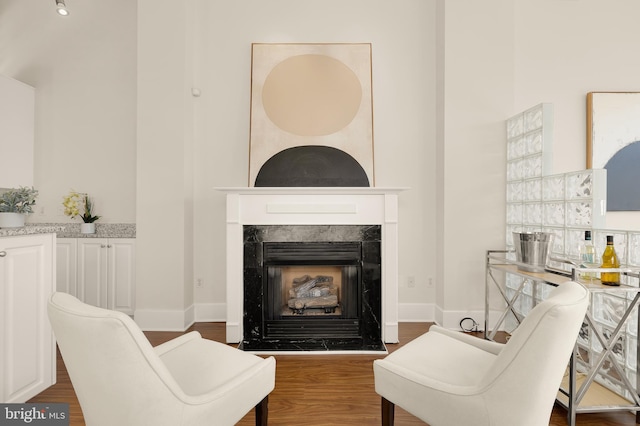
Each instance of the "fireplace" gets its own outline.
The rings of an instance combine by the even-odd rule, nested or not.
[[[334,319],[345,323],[352,322],[343,333],[355,342],[380,340],[384,343],[398,343],[398,194],[405,189],[398,188],[362,187],[304,188],[245,187],[241,188],[217,188],[226,193],[227,216],[226,221],[226,252],[227,258],[226,291],[227,296],[226,337],[227,343],[238,343],[247,351],[260,335],[276,341],[287,322],[300,319],[305,323],[313,313],[323,318],[318,324]],[[277,310],[262,316],[265,297],[280,297],[279,305],[289,296],[278,296],[264,284],[270,266],[273,274],[285,274],[285,281],[307,275],[311,277],[331,275],[335,284],[340,280],[340,298],[335,312],[324,313],[320,308],[303,309],[300,313],[277,314]],[[285,260],[284,265],[264,266],[265,244],[267,253],[275,251],[292,252],[290,244],[304,243],[310,247],[313,242],[321,244],[319,252],[327,252],[322,244],[329,242],[362,244],[361,265],[355,274],[360,274],[358,296],[350,296],[354,286],[347,277],[354,275],[353,269],[322,260],[323,265],[298,265],[294,259]],[[330,347],[314,348],[322,351],[346,349],[350,344],[344,343]],[[317,340],[325,339],[326,329],[315,334],[313,338]],[[302,339],[303,327],[297,327],[296,336],[287,339]],[[314,269],[310,266],[332,267],[334,272]],[[291,350],[306,350],[299,346],[291,345]],[[253,264],[249,267],[244,263],[248,258]],[[354,308],[360,317],[351,315]],[[345,246],[341,249],[348,252],[352,249]],[[290,269],[277,271],[282,266]],[[307,272],[296,267],[305,267]]]
[[[253,351],[326,350],[359,350],[376,351],[385,350],[381,335],[381,286],[380,225],[279,225],[263,226],[245,225],[244,230],[244,335],[240,348]]]

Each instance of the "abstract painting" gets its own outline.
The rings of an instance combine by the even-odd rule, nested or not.
[[[587,96],[587,168],[602,168],[607,170],[607,211],[640,211],[640,92],[589,92]]]
[[[253,43],[252,49],[250,148],[249,186],[254,186],[261,169],[271,158],[294,158],[296,162],[279,168],[292,170],[303,168],[310,174],[323,174],[327,169],[327,162],[335,168],[336,162],[331,160],[335,154],[343,155],[345,164],[354,163],[367,186],[374,181],[371,62],[371,43],[343,44],[328,43],[324,44],[290,43],[283,44],[263,43]],[[330,177],[339,182],[341,177]],[[299,150],[302,146],[310,149]]]

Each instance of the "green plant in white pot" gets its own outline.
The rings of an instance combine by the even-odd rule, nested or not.
[[[24,226],[27,214],[33,213],[33,207],[39,192],[32,187],[11,188],[0,195],[0,228],[12,228]]]
[[[101,217],[93,214],[93,204],[91,198],[85,193],[79,193],[72,190],[68,195],[63,198],[64,214],[72,218],[81,217],[83,221],[81,225],[81,233],[95,233],[95,222]],[[83,212],[80,211],[82,208]]]

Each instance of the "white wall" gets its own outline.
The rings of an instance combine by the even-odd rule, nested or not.
[[[554,172],[560,173],[585,167],[585,94],[592,90],[640,91],[636,76],[640,58],[635,53],[640,30],[632,20],[640,14],[640,1],[624,0],[606,4],[597,0],[426,0],[372,1],[217,0],[157,1],[160,21],[171,27],[169,5],[182,6],[174,28],[166,29],[184,45],[175,46],[171,37],[153,42],[153,32],[161,36],[162,27],[153,26],[155,1],[143,1],[145,42],[138,47],[138,4],[129,0],[102,2],[74,1],[68,5],[72,15],[64,19],[55,14],[53,4],[39,0],[0,0],[0,73],[36,87],[36,187],[42,192],[38,204],[45,212],[31,217],[32,222],[68,221],[60,212],[60,199],[71,187],[92,194],[103,222],[139,222],[139,256],[144,292],[138,303],[148,309],[188,309],[193,302],[224,309],[224,197],[213,188],[248,185],[250,42],[372,42],[373,50],[374,133],[376,185],[412,187],[400,197],[400,302],[421,308],[437,302],[440,321],[453,321],[458,315],[483,311],[484,250],[502,247],[504,212],[504,119],[539,102],[553,102],[555,109]],[[637,214],[624,214],[607,224],[615,228],[637,229]],[[200,98],[189,97],[191,85],[203,90]],[[204,286],[191,295],[193,280],[202,279]],[[406,288],[407,276],[416,276],[416,288]],[[444,36],[437,54],[436,34]],[[434,288],[427,288],[428,277],[434,277]],[[163,252],[168,245],[178,259]],[[153,269],[161,263],[168,273]],[[436,4],[443,14],[436,18]]]
[[[504,182],[506,150],[504,118],[508,116],[513,104],[513,6],[510,0],[483,2],[441,0],[442,15],[439,22],[443,27],[440,43],[443,50],[442,61],[437,65],[443,69],[444,85],[439,104],[443,118],[442,129],[438,144],[440,174],[438,204],[440,211],[439,231],[437,244],[439,253],[436,308],[436,321],[446,327],[457,328],[461,318],[470,316],[480,323],[484,300],[484,262],[486,249],[504,247]]]
[[[134,316],[143,329],[184,330],[194,321],[193,276],[193,183],[196,178],[193,167],[194,127],[194,102],[189,90],[193,79],[193,41],[190,37],[193,19],[191,2],[186,2],[184,7],[176,7],[175,3],[155,0],[138,0],[138,35],[137,172],[137,202],[136,235],[137,241],[136,308]]]
[[[591,91],[640,91],[640,80],[638,76],[640,57],[637,53],[637,43],[640,38],[640,28],[637,24],[637,18],[640,14],[640,2],[633,0],[620,0],[613,2],[604,2],[596,0],[543,0],[537,1],[517,0],[515,19],[516,51],[515,72],[516,80],[515,113],[541,102],[553,102],[555,123],[553,154],[555,159],[553,173],[562,173],[584,169],[586,165],[586,94]],[[607,227],[611,229],[640,230],[640,214],[633,212],[607,212]]]
[[[195,194],[197,233],[195,237],[195,277],[203,279],[204,287],[196,289],[196,300],[201,301],[224,301],[225,251],[225,219],[224,194],[214,191],[215,187],[248,186],[250,78],[251,42],[371,42],[373,70],[375,172],[377,186],[399,186],[412,188],[400,196],[400,238],[401,300],[426,303],[433,299],[433,292],[426,289],[428,277],[435,277],[435,245],[427,237],[435,233],[435,204],[433,200],[435,189],[435,65],[434,61],[435,39],[434,1],[404,0],[399,8],[397,3],[382,0],[330,1],[314,1],[276,0],[268,2],[257,0],[239,2],[231,1],[198,1],[198,24],[202,31],[199,36],[195,86],[201,88],[202,96],[197,100],[198,110],[196,129],[198,141],[195,156],[196,190]],[[416,276],[416,288],[408,288],[405,278],[410,275]]]
[[[0,5],[0,73],[36,87],[36,110],[34,184],[40,193],[35,214],[29,218],[29,222],[73,222],[62,214],[62,198],[72,189],[88,193],[94,198],[95,208],[103,223],[134,223],[135,217],[136,42],[136,15],[135,2],[116,0],[112,2],[95,2],[75,1],[69,5],[71,13],[67,18],[55,14],[55,2],[36,0],[1,0]]]
[[[72,2],[68,18],[61,17],[39,0],[4,0],[0,5],[0,72],[37,87],[36,159],[36,187],[40,188],[39,213],[30,218],[31,222],[62,222],[70,220],[60,214],[60,201],[70,188],[91,193],[103,222],[138,222],[139,306],[146,310],[187,309],[193,301],[209,304],[224,304],[224,198],[213,190],[215,186],[247,186],[250,68],[250,42],[372,42],[373,60],[376,178],[378,186],[404,186],[412,188],[400,198],[402,229],[400,238],[401,276],[416,276],[416,288],[401,288],[401,299],[426,303],[434,296],[425,289],[427,278],[435,276],[434,244],[418,236],[435,233],[434,125],[434,2],[406,0],[401,7],[386,1],[320,1],[301,3],[292,0],[236,2],[195,0],[182,3],[174,28],[165,30],[185,45],[178,47],[152,23],[154,19],[171,26],[167,5],[176,6],[175,2],[158,2],[157,12],[150,1]],[[189,101],[181,97],[189,90],[189,76],[203,97]],[[194,32],[186,23],[190,7],[195,8]],[[204,283],[194,297],[189,294],[196,277]],[[197,113],[191,128],[188,109],[194,107]],[[175,110],[175,102],[182,103],[185,111]],[[194,139],[193,148],[188,143],[191,131]],[[138,6],[146,15],[138,18]],[[139,30],[146,39],[137,41]]]
[[[640,31],[634,20],[640,12],[640,2],[629,0],[606,4],[596,0],[529,0],[477,2],[442,0],[444,12],[444,53],[439,65],[444,68],[443,140],[442,153],[444,168],[438,203],[443,210],[441,236],[438,247],[443,259],[438,262],[438,282],[436,318],[447,326],[455,327],[460,317],[469,314],[480,320],[483,312],[484,250],[504,247],[504,119],[542,102],[553,102],[555,122],[553,153],[555,174],[586,168],[586,94],[590,91],[640,91],[636,70],[640,67],[640,57],[636,54]],[[640,229],[639,212],[607,213],[607,227],[613,229]],[[478,172],[480,177],[468,180]]]

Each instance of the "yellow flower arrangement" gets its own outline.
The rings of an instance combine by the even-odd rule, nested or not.
[[[101,216],[94,216],[92,211],[93,207],[92,201],[87,194],[77,192],[72,190],[68,195],[63,198],[64,214],[72,218],[79,216],[83,219],[84,223],[92,223],[98,220]],[[81,215],[80,207],[85,211]]]

